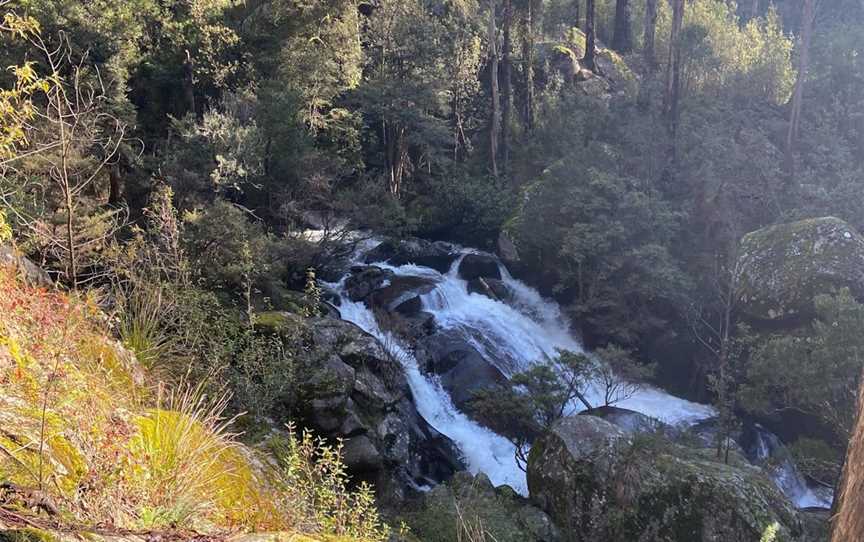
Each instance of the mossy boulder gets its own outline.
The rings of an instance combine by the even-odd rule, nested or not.
[[[689,449],[656,436],[644,435],[629,436],[611,423],[596,417],[580,415],[566,418],[558,422],[549,433],[535,443],[530,454],[528,468],[528,485],[532,500],[552,517],[568,542],[649,540],[733,542],[758,541],[766,528],[776,522],[780,526],[777,541],[801,540],[802,526],[795,509],[760,470],[737,460],[728,465],[714,460],[710,451]]]
[[[437,486],[409,507],[404,519],[417,539],[427,542],[451,542],[459,540],[471,540],[469,532],[484,531],[487,539],[499,542],[555,542],[562,540],[559,532],[547,515],[507,486],[494,487],[484,473],[474,476],[467,472],[459,472],[448,482]]]
[[[826,217],[799,221],[765,228],[746,235],[742,240],[737,269],[737,293],[741,309],[749,319],[776,323],[808,321],[814,312],[813,297],[847,287],[858,299],[864,299],[864,238],[847,223],[837,218]]]

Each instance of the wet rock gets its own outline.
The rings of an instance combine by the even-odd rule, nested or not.
[[[385,241],[367,253],[364,259],[366,263],[386,262],[392,265],[397,266],[412,264],[431,268],[445,274],[458,256],[458,252],[453,245],[443,242],[431,242],[423,239],[409,238],[397,242]]]
[[[864,299],[864,237],[842,220],[831,217],[806,220],[765,228],[746,235],[741,242],[737,293],[742,311],[753,320],[772,322],[801,322],[814,314],[813,300],[816,295],[828,293],[847,286],[859,300]]]
[[[585,542],[604,539],[614,532],[613,540],[684,540],[700,542],[758,541],[766,527],[776,522],[780,527],[777,540],[800,540],[803,531],[799,517],[791,504],[761,470],[742,462],[727,464],[715,461],[710,450],[695,450],[658,438],[628,436],[623,430],[600,418],[578,415],[559,420],[551,431],[535,442],[530,452],[527,475],[531,499],[551,517],[561,531],[568,534],[566,540]]]
[[[433,290],[435,286],[435,281],[429,278],[413,276],[398,276],[391,276],[386,285],[381,287],[370,294],[367,300],[367,306],[381,308],[388,311],[393,311],[402,303],[414,297],[425,294]]]
[[[395,307],[394,311],[405,316],[410,316],[418,314],[422,309],[422,299],[418,296],[414,296]]]
[[[389,280],[393,278],[394,274],[389,270],[385,270],[375,266],[365,266],[352,268],[352,274],[345,280],[345,290],[350,300],[355,302],[364,300],[374,291],[386,285]]]
[[[464,410],[477,391],[507,382],[507,379],[500,370],[484,358],[480,353],[455,331],[446,331],[425,338],[418,344],[416,354],[418,361],[424,364],[428,371],[438,374],[443,388],[449,393],[454,404],[458,408]]]
[[[502,280],[489,278],[484,278],[480,277],[469,281],[467,287],[469,292],[484,295],[492,299],[505,302],[510,298],[511,294],[510,290]]]
[[[498,260],[492,256],[480,254],[466,254],[460,263],[458,271],[461,278],[467,281],[475,280],[479,278],[500,280],[501,276],[499,264]]]

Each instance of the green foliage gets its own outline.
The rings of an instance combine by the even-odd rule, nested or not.
[[[864,307],[854,299],[848,290],[844,289],[833,296],[823,295],[816,298],[816,316],[806,336],[780,335],[769,337],[758,345],[751,358],[744,394],[745,403],[748,408],[761,414],[774,415],[787,411],[809,414],[823,421],[840,443],[849,437],[854,419],[857,384],[864,364],[864,344],[860,330],[864,328]]]
[[[346,536],[369,542],[382,542],[388,539],[390,529],[380,518],[376,509],[373,490],[364,481],[355,490],[350,488],[350,479],[341,460],[341,444],[334,447],[306,431],[298,436],[289,428],[288,436],[271,439],[270,446],[277,461],[276,479],[282,497],[279,504],[295,514],[312,522],[311,530],[327,534]]]
[[[698,1],[687,5],[682,33],[682,53],[685,63],[683,74],[684,88],[691,93],[711,96],[715,99],[727,99],[732,96],[761,100],[767,99],[777,104],[785,103],[791,94],[795,73],[792,64],[793,40],[784,32],[781,19],[773,8],[765,16],[740,24],[733,3]],[[661,16],[657,30],[658,46],[660,52],[668,47],[670,19]]]
[[[477,418],[486,425],[495,429],[515,445],[517,462],[524,470],[527,465],[527,453],[533,440],[551,427],[553,423],[565,415],[574,400],[582,400],[584,390],[594,370],[593,362],[584,354],[562,351],[557,358],[536,363],[531,368],[513,375],[509,383],[478,391],[471,400],[470,409]]]
[[[270,272],[278,253],[273,247],[275,242],[265,231],[261,223],[251,220],[247,213],[235,205],[222,200],[218,200],[201,212],[197,211],[188,212],[184,217],[184,246],[193,266],[201,271],[201,276],[209,288],[218,290],[239,291],[244,288],[244,283],[251,279],[254,284]]]
[[[585,157],[591,161],[587,164],[574,158],[561,160],[550,167],[527,189],[518,224],[517,239],[520,251],[536,266],[555,269],[556,287],[574,318],[586,330],[602,330],[606,336],[623,344],[634,344],[639,336],[663,325],[656,312],[657,305],[677,303],[678,292],[686,287],[686,280],[668,250],[680,217],[658,193],[643,181],[614,170],[619,150],[597,143]]]
[[[535,542],[543,539],[544,519],[538,511],[527,506],[510,487],[493,488],[486,475],[472,477],[466,473],[459,473],[447,482],[437,487],[423,496],[422,502],[410,508],[405,519],[411,529],[411,533],[424,542]]]

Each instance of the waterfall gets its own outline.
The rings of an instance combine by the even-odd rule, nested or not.
[[[809,486],[806,480],[791,457],[788,451],[778,437],[760,425],[756,423],[752,429],[752,444],[746,451],[749,459],[764,469],[788,498],[799,508],[815,507],[820,508],[830,508],[833,500],[833,492],[827,488],[821,488],[815,489]]]
[[[533,363],[556,356],[559,350],[585,352],[571,332],[569,323],[557,304],[542,297],[537,291],[511,276],[504,267],[500,266],[502,281],[511,293],[507,303],[480,294],[469,292],[468,283],[459,276],[458,267],[464,255],[479,252],[469,249],[463,249],[447,273],[412,264],[396,266],[383,263],[373,264],[398,276],[422,277],[434,282],[434,289],[420,296],[423,311],[433,314],[437,328],[458,335],[505,375],[510,376],[527,368]],[[436,377],[423,372],[410,347],[389,331],[381,329],[372,311],[362,302],[351,302],[345,292],[346,276],[341,281],[327,285],[341,297],[340,316],[381,340],[403,366],[419,412],[427,422],[457,445],[472,473],[485,473],[495,485],[506,484],[527,496],[526,474],[517,466],[514,455],[514,446],[506,439],[477,423],[456,408]],[[686,427],[717,415],[712,407],[682,399],[650,386],[642,386],[635,394],[615,405],[641,413],[673,426]],[[797,470],[795,484],[784,481],[790,471],[780,469],[779,474],[771,471],[781,489],[800,506],[822,506],[825,502],[808,489]],[[588,385],[587,398],[594,405],[602,405],[602,391],[598,384]],[[354,263],[361,263],[364,252],[372,248],[375,243],[367,243],[356,253]],[[573,403],[572,412],[581,411],[585,406]],[[397,299],[394,306],[406,299]]]
[[[435,380],[422,373],[416,360],[409,350],[393,334],[382,331],[371,311],[361,302],[350,302],[345,296],[339,308],[343,319],[353,323],[379,339],[402,364],[419,413],[431,426],[454,442],[462,454],[472,474],[485,473],[495,485],[507,484],[523,495],[527,495],[527,484],[524,472],[516,465],[514,445],[507,440],[475,422],[454,407],[448,395]]]

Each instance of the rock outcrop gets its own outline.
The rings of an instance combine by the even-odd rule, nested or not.
[[[751,319],[776,323],[807,321],[814,314],[813,300],[816,295],[828,293],[847,286],[858,299],[864,299],[864,238],[844,221],[831,217],[804,220],[765,228],[746,235],[742,240],[737,274],[738,296],[742,311]]]
[[[384,498],[398,500],[403,498],[408,488],[436,483],[447,478],[463,467],[458,452],[452,442],[432,428],[418,413],[400,362],[389,355],[379,341],[348,322],[329,318],[317,318],[300,325],[308,326],[308,357],[314,364],[301,386],[309,396],[302,414],[305,423],[327,438],[344,438],[344,459],[347,467],[357,477],[375,482],[376,488]],[[290,314],[268,314],[259,320],[268,332],[281,333],[298,323]]]
[[[800,540],[802,526],[796,511],[771,482],[759,469],[742,463],[728,465],[711,460],[710,452],[689,449],[655,437],[631,436],[607,421],[591,416],[572,416],[559,421],[550,432],[537,441],[531,450],[528,467],[528,484],[532,500],[552,517],[567,542],[653,540],[685,540],[695,542],[757,542],[766,528],[776,522],[779,526],[777,541]]]
[[[47,287],[53,285],[51,278],[45,270],[38,266],[26,257],[18,253],[14,247],[8,244],[0,244],[0,266],[9,266],[15,268],[26,282],[31,285]]]

